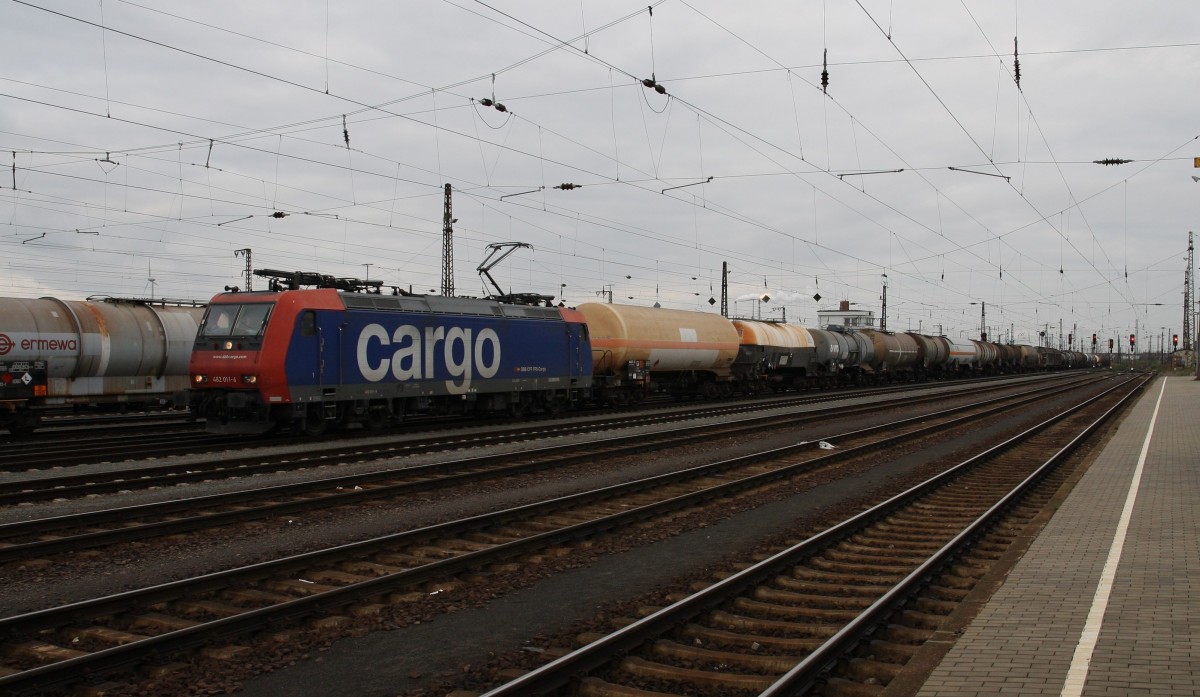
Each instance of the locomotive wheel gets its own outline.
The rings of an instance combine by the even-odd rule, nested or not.
[[[307,407],[303,428],[303,432],[309,436],[318,436],[324,434],[328,427],[328,423],[323,417],[323,409],[321,404],[312,404]]]
[[[388,422],[388,414],[385,408],[381,407],[375,407],[370,409],[364,423],[364,428],[369,431],[376,432],[385,428]]]

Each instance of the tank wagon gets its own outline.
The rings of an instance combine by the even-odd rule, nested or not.
[[[0,426],[16,434],[27,434],[39,426],[42,416],[49,410],[119,409],[185,406],[188,387],[188,361],[204,305],[185,301],[102,298],[74,301],[46,298],[0,298]]]
[[[809,333],[813,337],[816,353],[814,365],[814,374],[819,385],[835,385],[849,380],[852,373],[856,373],[860,358],[860,345],[848,334],[838,331],[815,329],[808,329]]]
[[[197,415],[207,418],[210,433],[261,433],[281,426],[319,435],[329,426],[359,423],[374,430],[411,413],[464,414],[502,411],[516,415],[528,410],[558,411],[588,396],[593,365],[584,317],[572,309],[506,304],[493,300],[435,296],[341,293],[332,288],[223,293],[212,299],[192,349],[190,404]]]
[[[618,403],[637,401],[652,392],[665,392],[677,395],[715,396],[732,394],[734,387],[732,368],[739,351],[739,338],[734,326],[722,315],[660,308],[598,303],[583,303],[577,309],[587,323],[590,337],[595,383],[598,400]]]
[[[870,329],[864,329],[854,332],[870,341],[872,348],[871,358],[864,362],[864,370],[882,380],[905,379],[911,378],[915,374],[918,361],[919,349],[916,341],[908,334],[887,332]]]
[[[767,389],[796,389],[808,386],[817,371],[817,348],[811,331],[801,326],[779,323],[734,319],[732,323],[738,334],[740,346],[734,369],[738,379],[744,386],[743,391],[757,393]]]

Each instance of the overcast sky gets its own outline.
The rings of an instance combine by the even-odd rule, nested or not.
[[[455,290],[463,296],[487,293],[476,270],[491,243],[527,242],[491,272],[504,290],[557,296],[574,306],[609,290],[617,302],[717,311],[722,261],[729,264],[730,312],[814,324],[817,310],[848,300],[877,314],[886,273],[889,328],[977,336],[983,307],[992,336],[1034,343],[1040,330],[1106,338],[1180,332],[1188,231],[1200,228],[1200,140],[1200,4],[1193,2],[896,2],[734,2],[709,0],[583,0],[476,2],[461,0],[234,2],[0,0],[0,295],[78,299],[94,294],[206,299],[227,285],[244,285],[245,248],[255,267],[373,279],[419,292],[441,289],[444,183],[453,186]],[[1111,167],[1093,163],[1106,157],[1132,161]],[[666,94],[642,85],[653,77]]]

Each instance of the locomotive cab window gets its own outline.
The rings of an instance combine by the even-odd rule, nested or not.
[[[214,305],[210,307],[200,332],[203,337],[253,337],[261,335],[273,305],[260,303],[243,305]]]
[[[315,312],[310,310],[302,313],[300,320],[300,332],[302,336],[316,336],[316,321]]]

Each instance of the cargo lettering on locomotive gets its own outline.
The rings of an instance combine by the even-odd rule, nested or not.
[[[390,374],[397,381],[433,379],[440,373],[438,343],[442,344],[440,367],[444,367],[444,373],[451,377],[444,382],[450,394],[464,394],[468,392],[475,373],[484,378],[492,378],[499,372],[501,358],[501,348],[499,336],[493,328],[483,328],[474,337],[472,328],[438,326],[421,329],[412,325],[400,325],[389,335],[387,329],[380,324],[372,323],[363,328],[357,342],[357,365],[364,378],[372,383],[382,381]],[[376,345],[385,348],[382,356],[372,347]],[[387,348],[395,347],[388,356]]]

